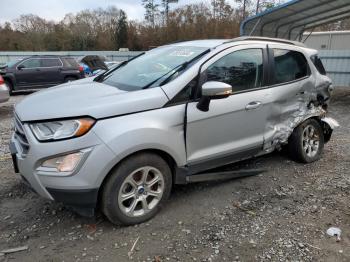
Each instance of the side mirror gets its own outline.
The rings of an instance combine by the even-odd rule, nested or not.
[[[18,70],[21,70],[26,67],[22,64],[17,67]]]
[[[201,98],[197,105],[197,108],[202,111],[207,112],[209,109],[210,100],[213,99],[219,99],[226,98],[232,94],[232,86],[228,84],[222,82],[214,81],[209,81],[205,83],[201,86],[202,96]]]

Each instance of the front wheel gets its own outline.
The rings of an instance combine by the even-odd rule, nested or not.
[[[141,153],[130,157],[123,161],[118,166],[108,179],[103,189],[102,198],[102,211],[111,222],[115,224],[130,225],[141,223],[146,221],[155,216],[171,193],[172,177],[171,171],[167,163],[158,155],[150,153]]]
[[[306,163],[310,163],[320,159],[321,155],[323,151],[324,143],[324,139],[323,130],[317,120],[313,119],[308,119],[298,126],[294,130],[288,141],[288,150],[291,157],[295,160],[299,162]]]

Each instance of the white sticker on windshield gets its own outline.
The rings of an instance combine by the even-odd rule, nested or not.
[[[193,55],[194,53],[194,52],[187,49],[182,49],[184,50],[176,50],[170,53],[169,55],[171,56],[184,57],[188,57]]]

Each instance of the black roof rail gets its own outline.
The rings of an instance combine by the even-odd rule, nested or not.
[[[241,36],[243,37],[238,37],[233,39],[226,42],[225,43],[235,42],[240,41],[266,41],[280,43],[286,44],[293,45],[301,47],[307,47],[302,43],[300,42],[283,39],[275,38],[264,37],[252,36]]]

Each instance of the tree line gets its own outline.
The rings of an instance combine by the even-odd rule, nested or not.
[[[145,9],[144,19],[140,21],[128,20],[126,12],[114,6],[89,10],[84,10],[75,14],[68,14],[59,22],[50,21],[33,14],[25,14],[14,20],[0,25],[0,51],[39,51],[118,50],[123,47],[132,50],[147,50],[153,47],[172,42],[197,39],[224,38],[233,38],[239,36],[239,23],[248,16],[265,10],[283,2],[283,0],[235,0],[235,6],[231,5],[225,0],[212,0],[208,3],[189,4],[173,9],[171,0],[139,0]],[[345,21],[321,28],[324,30],[349,28],[349,21]]]

